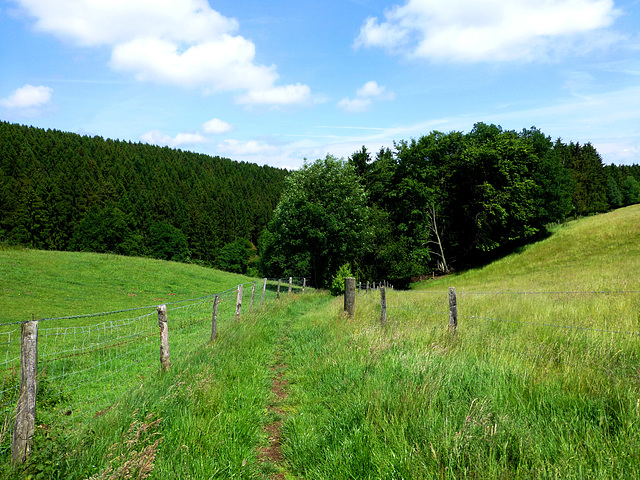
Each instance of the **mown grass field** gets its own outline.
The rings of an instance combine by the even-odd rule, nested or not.
[[[230,312],[220,324],[218,340],[209,344],[208,305],[185,316],[184,328],[176,328],[171,370],[161,373],[157,364],[157,343],[150,343],[148,366],[133,388],[127,388],[97,414],[46,384],[33,457],[23,469],[2,471],[9,478],[184,478],[365,479],[466,478],[640,478],[640,254],[640,207],[636,206],[558,226],[551,237],[488,266],[417,285],[409,292],[387,292],[388,324],[380,326],[379,292],[358,295],[355,319],[342,314],[342,300],[319,293],[288,295],[234,321]],[[459,325],[455,335],[448,328],[448,287],[457,288]],[[70,421],[59,421],[55,415],[67,401],[75,409]],[[150,285],[144,289],[155,295],[163,288]],[[264,450],[275,447],[278,453],[265,458]]]

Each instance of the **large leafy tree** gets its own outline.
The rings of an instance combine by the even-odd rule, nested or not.
[[[370,231],[368,210],[365,193],[353,165],[327,154],[327,158],[305,163],[301,169],[293,172],[287,178],[281,199],[275,210],[267,231],[262,237],[262,265],[266,275],[308,275],[316,286],[326,287],[340,267],[346,263],[352,263],[362,255],[366,249]]]

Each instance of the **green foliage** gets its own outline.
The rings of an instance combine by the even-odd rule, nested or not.
[[[345,291],[345,279],[349,277],[353,277],[351,270],[351,268],[349,264],[342,265],[334,276],[331,283],[330,291],[333,296],[343,295]]]
[[[640,202],[640,182],[631,176],[627,176],[623,183],[622,188],[622,193],[623,201],[624,205],[629,205]]]
[[[190,253],[188,247],[187,238],[181,230],[165,222],[157,222],[151,225],[149,237],[149,250],[152,256],[159,259],[184,262],[190,259]],[[242,272],[233,272],[237,274]]]
[[[224,246],[220,251],[218,257],[218,264],[220,268],[226,271],[242,274],[246,274],[249,265],[249,261],[251,254],[251,245],[249,241],[244,239],[239,239]]]
[[[161,258],[173,258],[210,266],[216,265],[220,247],[245,237],[256,245],[259,235],[266,226],[278,201],[287,174],[284,170],[139,143],[122,142],[0,122],[0,231],[2,240],[40,249],[108,252],[129,255],[157,255]],[[159,232],[157,224],[169,225],[176,230]],[[154,245],[158,237],[163,244]]]
[[[351,165],[329,155],[312,163],[305,163],[301,169],[293,172],[287,177],[284,191],[269,226],[269,233],[262,236],[263,248],[263,268],[266,275],[273,276],[287,275],[310,276],[315,287],[328,287],[331,279],[340,266],[353,261],[361,256],[366,249],[370,231],[365,193]]]

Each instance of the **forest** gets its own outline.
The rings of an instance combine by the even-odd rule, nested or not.
[[[605,165],[593,145],[554,140],[535,127],[517,132],[478,122],[469,133],[435,131],[419,138],[397,142],[373,154],[364,147],[345,160],[328,155],[293,172],[169,148],[86,136],[0,122],[0,241],[39,249],[102,252],[196,263],[238,273],[269,276],[308,276],[317,287],[328,287],[339,270],[366,279],[385,279],[402,288],[420,276],[457,270],[482,263],[546,234],[549,225],[574,217],[603,212],[640,201],[640,165]]]
[[[503,130],[500,126],[478,123],[468,134],[432,132],[418,139],[396,142],[393,149],[382,149],[373,155],[364,148],[345,161],[330,157],[306,164],[288,176],[282,198],[261,244],[263,270],[271,275],[309,274],[316,284],[327,287],[338,272],[363,279],[386,280],[405,288],[414,278],[477,266],[547,234],[548,226],[571,217],[595,214],[640,201],[640,166],[604,166],[600,155],[591,144],[565,143],[560,139],[554,141],[535,127],[518,132]]]
[[[0,122],[0,241],[39,249],[104,252],[197,263],[245,274],[255,253],[258,238],[270,219],[282,190],[287,171],[280,169],[145,144],[111,140]]]

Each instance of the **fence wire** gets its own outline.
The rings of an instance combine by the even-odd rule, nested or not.
[[[100,415],[117,403],[126,392],[154,379],[160,370],[159,351],[159,333],[157,305],[106,312],[40,319],[38,331],[37,423],[47,428],[52,424],[80,425]],[[20,385],[21,322],[0,324],[0,458],[6,459],[11,449],[11,439]],[[166,303],[171,356],[183,357],[208,343],[211,338],[213,304],[216,294],[191,299]],[[279,296],[288,295],[290,286],[292,293],[302,292],[304,278],[262,280],[243,284],[242,311],[243,316],[278,297],[279,284]],[[218,294],[217,324],[228,324],[235,318],[238,288],[234,287]]]
[[[476,352],[481,355],[493,355],[504,359],[520,357],[532,362],[533,368],[564,368],[585,367],[621,381],[630,380],[640,386],[640,351],[637,339],[640,335],[640,290],[603,291],[493,292],[463,292],[456,295],[456,303],[458,324],[455,338],[458,346],[464,350]],[[437,331],[449,333],[449,291],[386,292],[386,321],[400,329],[403,324],[412,323],[417,329],[425,328],[423,336],[438,337]],[[367,308],[376,303],[376,311],[380,312],[380,295],[362,293],[359,297]]]

